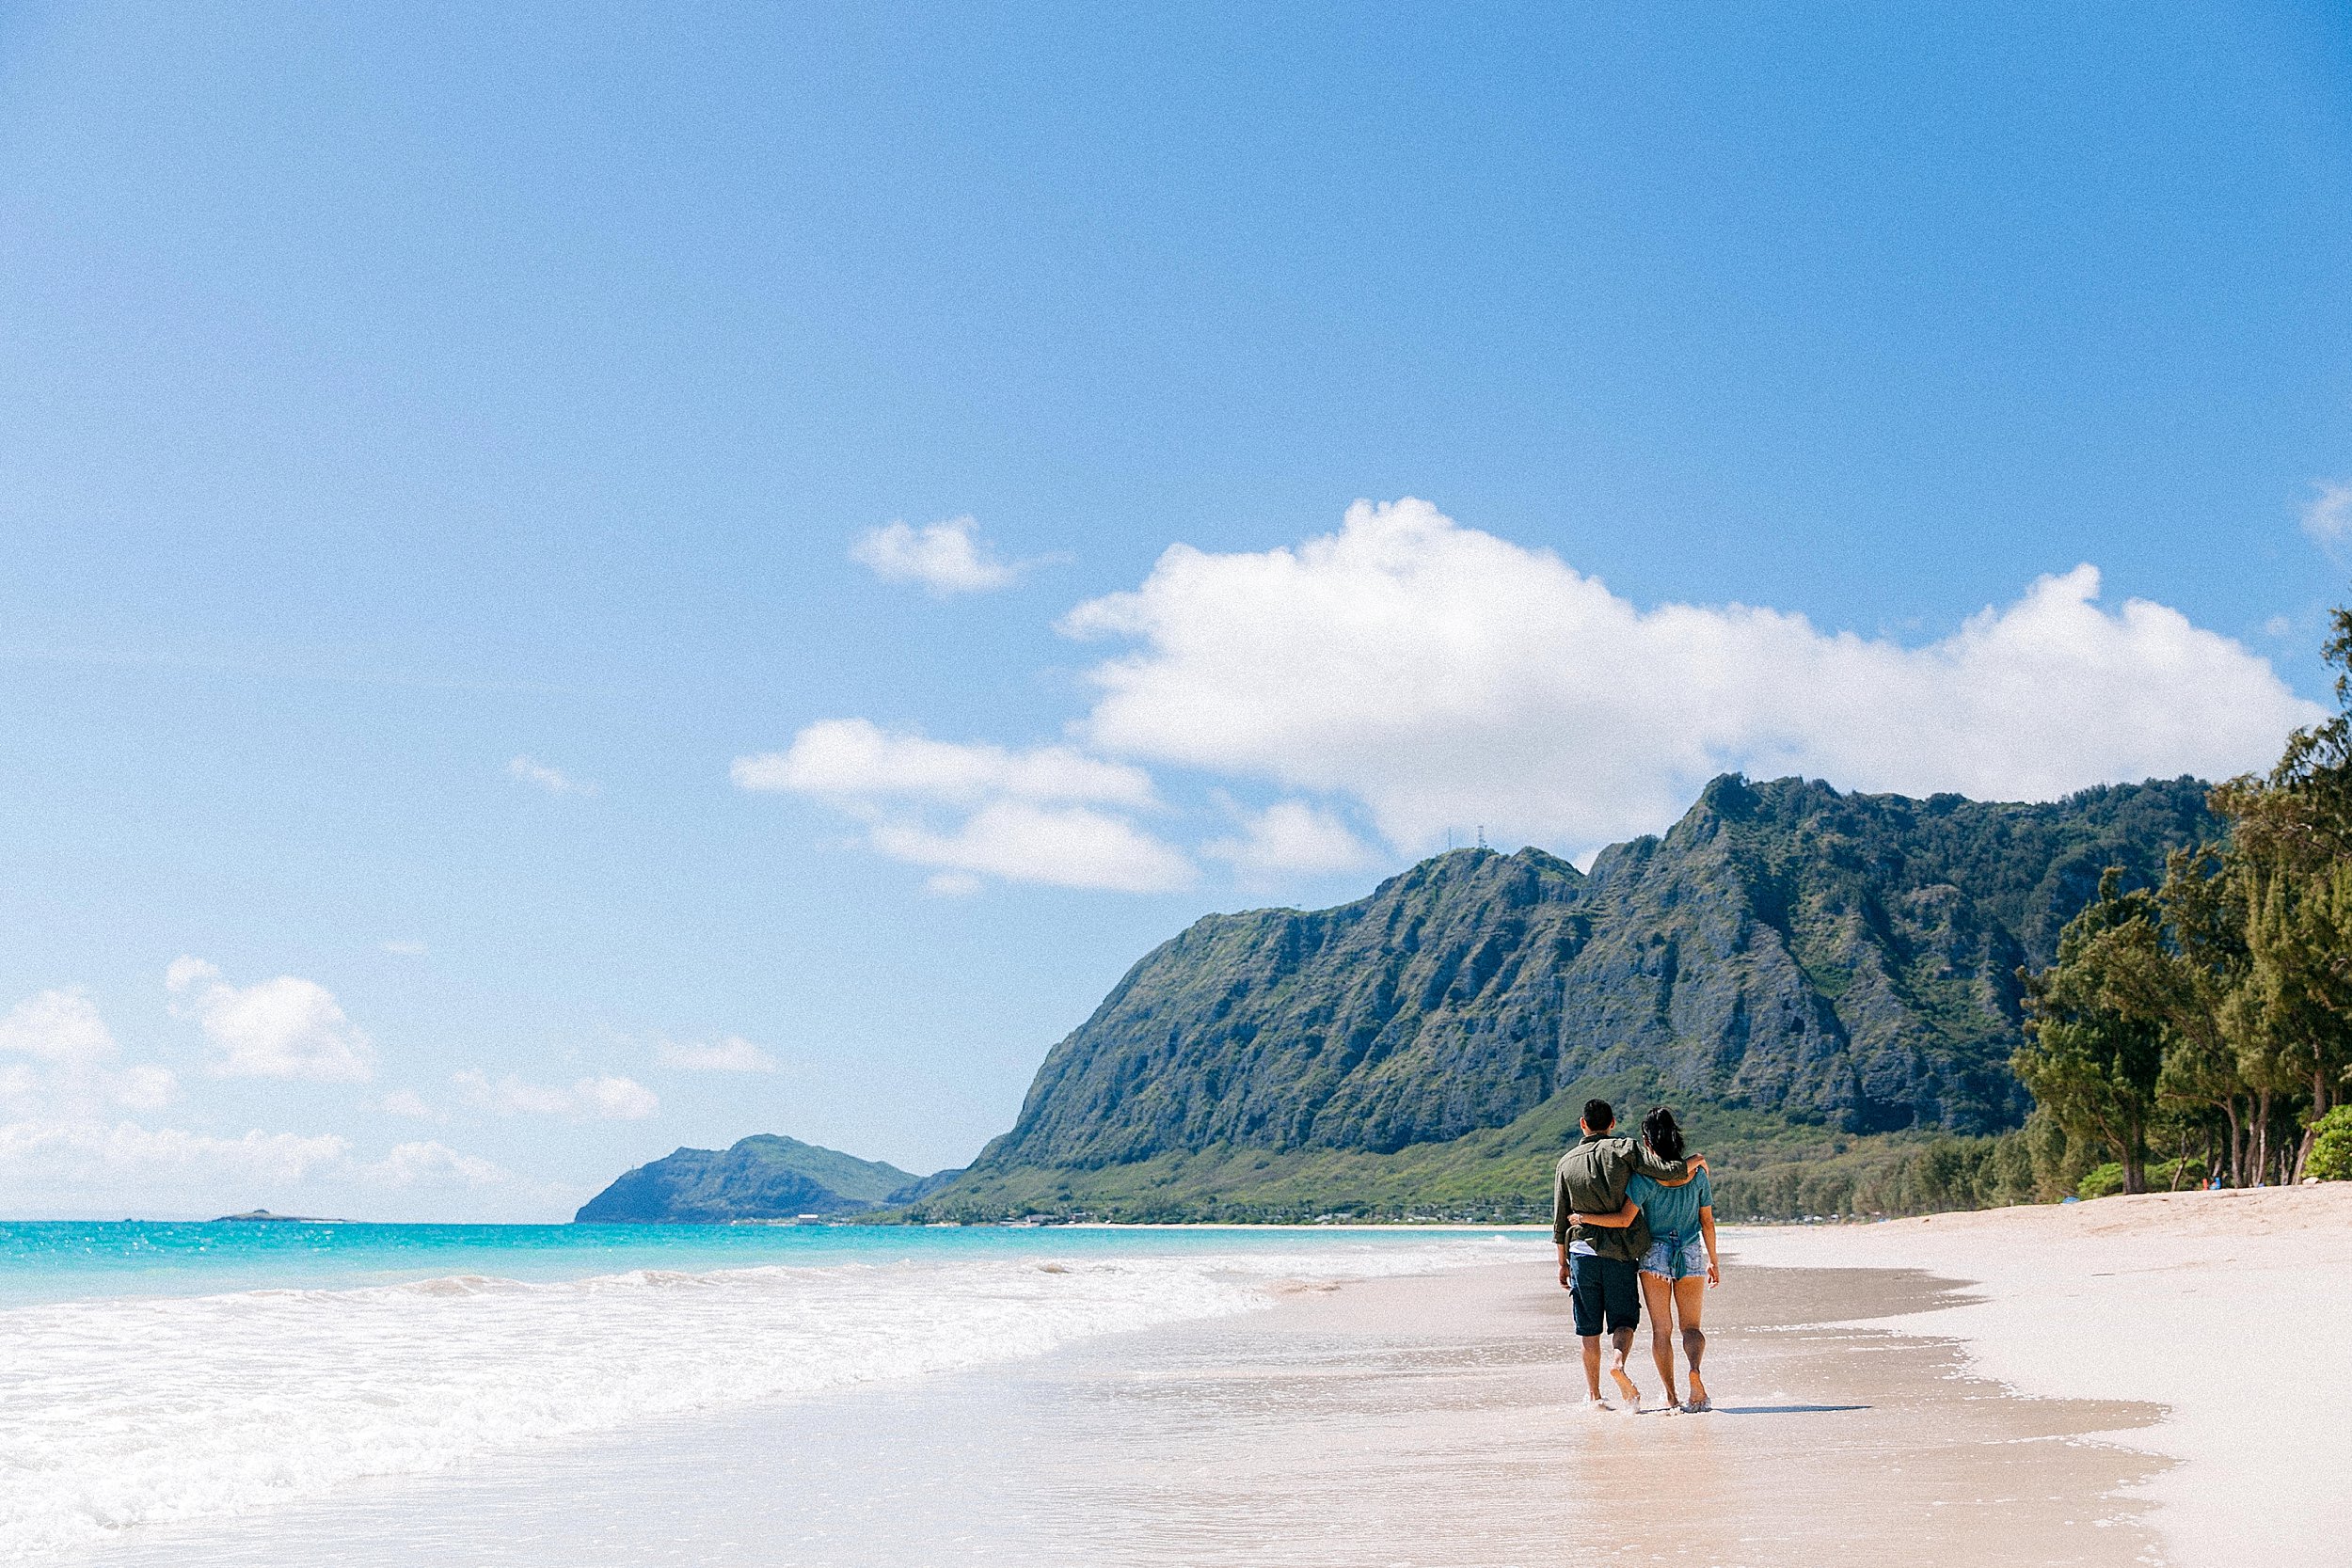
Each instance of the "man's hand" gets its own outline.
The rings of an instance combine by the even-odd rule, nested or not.
[[[1677,1188],[1688,1184],[1694,1180],[1699,1171],[1708,1168],[1708,1161],[1704,1155],[1692,1154],[1684,1158],[1685,1175],[1673,1180],[1660,1179],[1660,1185],[1669,1188]]]
[[[1568,1249],[1564,1243],[1559,1246],[1558,1274],[1559,1283],[1564,1290],[1572,1288],[1571,1272]]]
[[[1720,1285],[1720,1274],[1718,1264],[1710,1258],[1707,1269],[1707,1278],[1709,1289]]]

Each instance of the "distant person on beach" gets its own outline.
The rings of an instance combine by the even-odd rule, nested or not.
[[[1628,1182],[1626,1204],[1613,1215],[1575,1217],[1601,1227],[1629,1227],[1637,1218],[1645,1223],[1652,1238],[1640,1262],[1640,1285],[1651,1321],[1653,1359],[1664,1383],[1667,1403],[1695,1414],[1711,1408],[1700,1371],[1707,1340],[1701,1326],[1705,1290],[1721,1282],[1709,1179],[1702,1168],[1685,1184],[1669,1186],[1638,1172]],[[1671,1109],[1659,1106],[1643,1120],[1643,1145],[1660,1162],[1678,1161],[1684,1152],[1684,1136]],[[1677,1323],[1688,1368],[1689,1401],[1677,1402],[1675,1389],[1673,1329]]]
[[[1663,1186],[1680,1186],[1706,1164],[1701,1156],[1665,1161],[1630,1137],[1614,1133],[1615,1116],[1609,1102],[1596,1099],[1586,1102],[1581,1121],[1582,1139],[1563,1156],[1555,1169],[1553,1232],[1559,1257],[1559,1283],[1571,1293],[1575,1331],[1580,1338],[1589,1400],[1600,1402],[1601,1335],[1612,1336],[1616,1355],[1609,1372],[1622,1397],[1638,1409],[1640,1394],[1626,1367],[1640,1318],[1639,1263],[1651,1246],[1651,1235],[1637,1205],[1626,1215],[1629,1185],[1639,1175]]]

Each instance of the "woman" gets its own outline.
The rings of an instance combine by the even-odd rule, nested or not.
[[[1626,1206],[1614,1216],[1576,1216],[1579,1220],[1606,1227],[1630,1225],[1637,1214],[1649,1226],[1652,1243],[1640,1263],[1640,1281],[1651,1324],[1653,1359],[1664,1383],[1668,1405],[1676,1404],[1672,1332],[1677,1322],[1688,1364],[1689,1401],[1681,1408],[1695,1413],[1711,1408],[1700,1370],[1707,1340],[1700,1327],[1705,1290],[1721,1282],[1709,1180],[1702,1168],[1687,1183],[1669,1187],[1637,1172],[1628,1182]],[[1671,1110],[1659,1106],[1643,1118],[1643,1139],[1654,1154],[1669,1163],[1683,1158],[1685,1139]]]

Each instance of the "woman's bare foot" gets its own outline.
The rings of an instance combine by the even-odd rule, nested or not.
[[[1690,1412],[1703,1412],[1712,1408],[1704,1385],[1698,1373],[1693,1370],[1689,1375],[1689,1399],[1683,1409]]]
[[[1638,1410],[1640,1406],[1640,1393],[1638,1387],[1622,1368],[1612,1368],[1609,1372],[1623,1398],[1629,1406]]]

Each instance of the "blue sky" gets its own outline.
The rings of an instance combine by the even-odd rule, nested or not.
[[[10,7],[0,29],[0,1212],[187,1212],[261,1202],[402,1217],[561,1215],[621,1167],[674,1148],[779,1130],[924,1170],[962,1162],[1009,1122],[1036,1063],[1144,950],[1207,910],[1344,899],[1456,832],[1571,853],[1667,823],[1713,768],[1809,772],[1843,786],[2045,795],[2101,778],[2257,766],[2328,688],[2313,656],[2352,521],[2352,32],[2340,8],[2301,7],[1190,8],[1157,18],[1072,8],[205,7]]]

